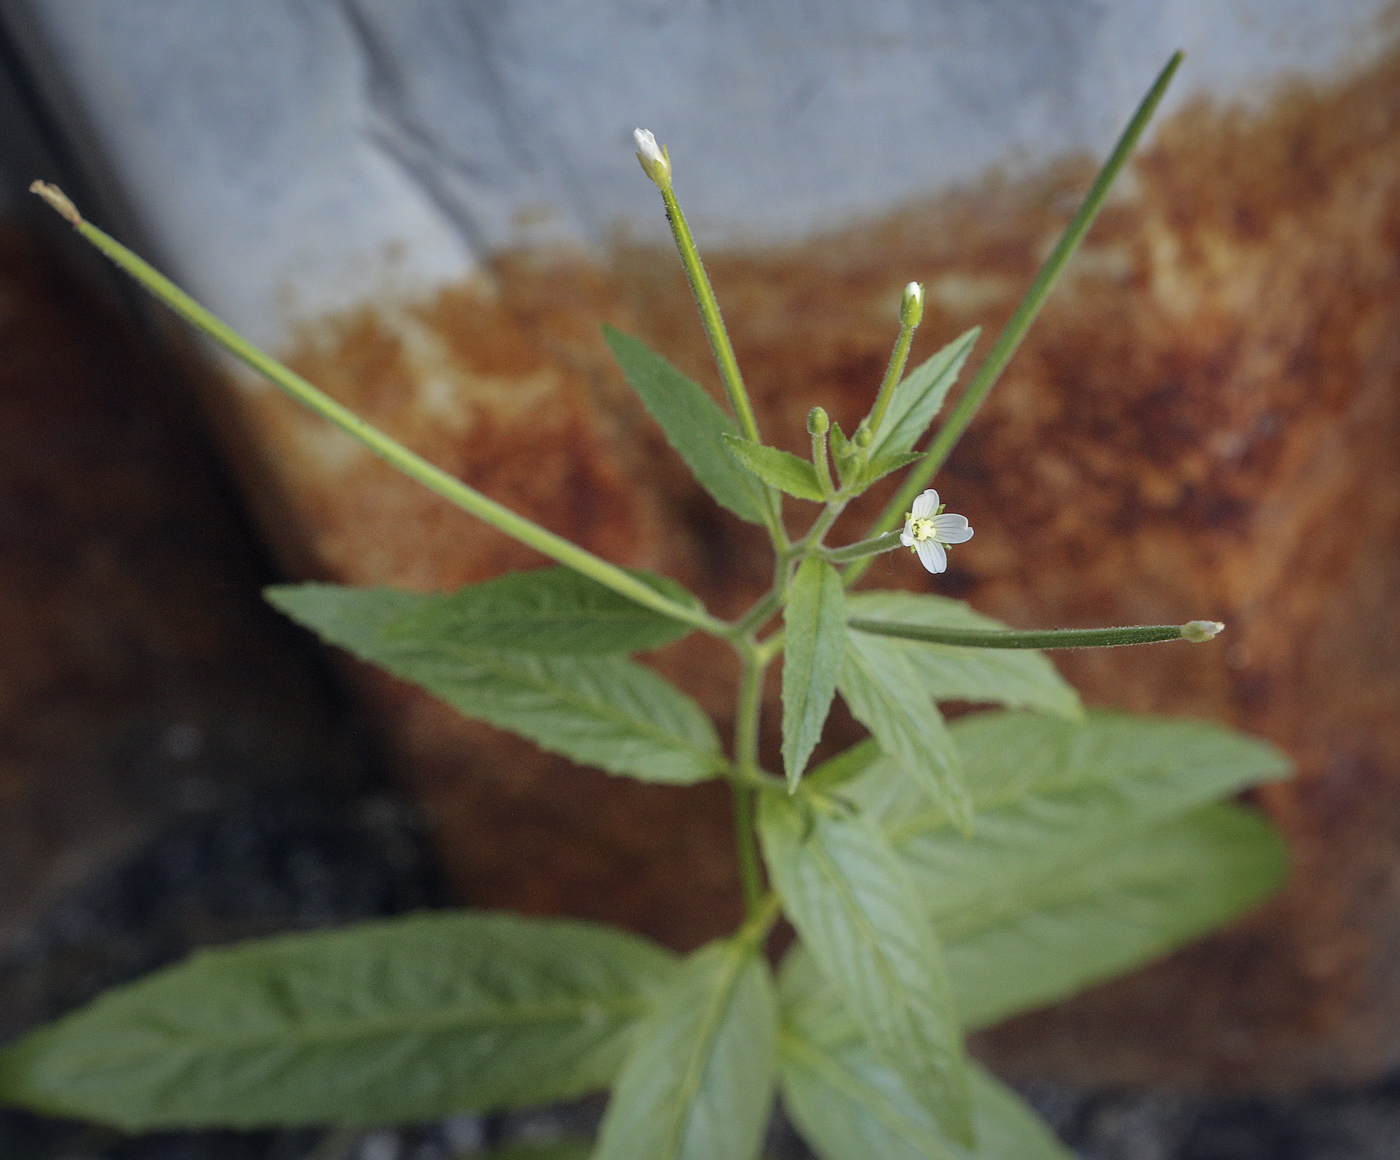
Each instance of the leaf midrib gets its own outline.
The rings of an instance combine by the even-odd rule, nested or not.
[[[710,1000],[706,1005],[700,1024],[694,1050],[690,1053],[678,1092],[677,1111],[667,1136],[663,1160],[673,1160],[679,1153],[695,1095],[703,1081],[704,1070],[709,1064],[714,1041],[733,993],[740,972],[744,966],[747,953],[730,946],[725,953],[726,962]]]
[[[474,1016],[469,1012],[429,1013],[333,1022],[325,1019],[304,1024],[295,1032],[265,1027],[252,1034],[204,1035],[190,1036],[190,1042],[209,1050],[231,1052],[264,1045],[285,1044],[291,1037],[306,1045],[323,1045],[392,1036],[485,1028],[512,1028],[531,1023],[542,1024],[573,1020],[583,1024],[596,1022],[598,1013],[616,1020],[635,1019],[645,1013],[649,1005],[647,998],[636,996],[610,999],[592,999],[586,1002],[527,1004]]]

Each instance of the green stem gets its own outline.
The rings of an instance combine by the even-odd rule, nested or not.
[[[831,474],[828,456],[826,430],[811,432],[811,449],[812,459],[823,498],[829,502],[837,492]]]
[[[868,427],[873,436],[878,438],[881,424],[891,399],[895,387],[902,376],[917,323],[910,324],[901,319],[901,328],[868,421]]]
[[[761,946],[782,912],[781,901],[774,892],[766,892],[757,899],[744,924],[735,937],[735,941],[746,947],[757,948]]]
[[[1204,640],[1208,637],[1188,635],[1188,626],[1165,625],[1030,631],[966,630],[857,618],[849,618],[849,628],[873,634],[954,646],[985,648],[1044,649],[1107,647],[1153,643],[1185,639]]]
[[[1021,343],[1051,291],[1101,209],[1110,188],[1148,124],[1184,54],[1175,52],[1143,99],[1099,173],[1085,199],[1009,321],[948,419],[942,424],[920,463],[915,466],[870,529],[873,535],[889,530],[902,520],[903,514],[946,460]],[[848,587],[855,583],[868,567],[868,561],[858,561],[843,576]]]
[[[892,531],[836,549],[821,547],[814,548],[812,553],[833,564],[843,564],[867,557],[884,553],[901,546],[901,531]]]
[[[666,214],[714,356],[735,415],[746,438],[754,442],[762,441],[738,364],[698,250],[678,202],[669,186],[659,186],[665,206]]]
[[[736,635],[745,636],[757,630],[773,615],[778,611],[781,603],[777,590],[773,588],[761,598],[732,625],[732,630]]]
[[[763,676],[766,662],[751,654],[745,657],[737,698],[734,752],[735,763],[742,777],[755,778],[759,775],[758,748]],[[752,917],[764,892],[753,808],[753,789],[736,781],[733,786],[736,849],[742,889],[747,913]]]
[[[72,222],[78,232],[171,309],[302,404],[352,436],[409,477],[520,542],[644,606],[716,636],[729,638],[733,631],[719,619],[669,599],[616,566],[511,511],[404,447],[249,342],[130,250],[77,215],[65,199],[56,204],[52,189],[38,191]]]

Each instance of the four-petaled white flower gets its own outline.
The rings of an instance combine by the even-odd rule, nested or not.
[[[974,532],[965,516],[954,514],[944,514],[937,491],[930,488],[914,499],[906,518],[899,542],[913,550],[926,570],[934,574],[944,572],[947,567],[947,555],[944,545],[960,544],[970,539]]]

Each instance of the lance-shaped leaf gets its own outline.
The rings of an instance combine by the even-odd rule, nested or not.
[[[1270,745],[1215,724],[1094,711],[1080,724],[1037,714],[996,712],[968,715],[950,729],[962,758],[977,813],[977,828],[970,837],[958,832],[947,817],[908,789],[900,770],[886,760],[873,763],[841,791],[879,823],[916,875],[936,923],[948,914],[995,910],[1062,867],[1088,865],[1097,852],[1133,839],[1135,833],[1250,786],[1287,776],[1290,762]]]
[[[933,699],[992,703],[1017,708],[1030,708],[1077,719],[1083,711],[1077,694],[1042,653],[1035,650],[970,648],[881,636],[887,647],[903,654],[923,688]],[[851,595],[847,603],[847,616],[890,622],[959,629],[1001,630],[1007,626],[975,612],[964,603],[936,596],[901,592],[871,592]],[[873,636],[852,631],[865,641]]]
[[[714,776],[725,764],[712,723],[694,702],[649,669],[619,656],[548,656],[491,650],[472,651],[387,640],[383,628],[417,612],[430,597],[387,589],[357,589],[318,584],[269,588],[267,598],[277,607],[327,640],[429,691],[468,716],[517,733],[572,760],[647,781],[686,785]]]
[[[904,774],[914,782],[939,809],[956,818],[962,827],[971,828],[972,804],[962,780],[961,762],[940,712],[929,697],[900,644],[875,635],[849,631],[838,687],[853,715],[872,732],[882,751],[897,762]]]
[[[1003,903],[996,911],[948,913],[940,922],[959,1018],[969,1030],[989,1026],[1017,1013],[1067,998],[1092,985],[1138,967],[1221,926],[1265,900],[1281,886],[1287,871],[1287,851],[1277,832],[1264,818],[1242,807],[1219,803],[1142,832],[1081,866],[1066,865]]]
[[[768,871],[790,920],[879,1059],[902,1075],[914,1096],[952,1139],[970,1145],[972,1129],[962,1039],[935,936],[906,872],[877,829],[859,814],[848,814],[821,798],[788,799],[769,794],[759,804],[760,835]]]
[[[784,611],[785,636],[782,687],[783,717],[783,761],[790,789],[796,786],[820,737],[832,702],[845,648],[844,588],[839,575],[832,566],[809,556],[798,566]]]
[[[867,487],[892,472],[916,462],[922,458],[922,454],[906,452],[888,452],[872,458],[862,472],[862,487]]]
[[[783,450],[763,445],[727,433],[724,437],[725,447],[738,463],[763,482],[797,498],[819,502],[825,499],[814,468],[810,462]]]
[[[927,1110],[911,1093],[902,1075],[875,1056],[804,948],[799,945],[786,957],[779,981],[780,1014],[779,1059],[782,1096],[786,1109],[801,1133],[823,1160],[1003,1160],[1071,1160],[1071,1155],[1023,1101],[977,1064],[969,1063],[970,1092],[976,1145],[972,1150],[951,1142]]]
[[[755,1160],[771,1108],[776,1054],[776,1001],[768,965],[750,946],[731,941],[711,944],[689,957],[637,1032],[634,1047],[617,1080],[601,1128],[594,1160]]]
[[[746,521],[763,524],[761,490],[725,449],[723,436],[739,434],[734,420],[699,386],[639,340],[604,325],[604,336],[627,380],[664,433],[669,444],[687,464],[698,481],[719,504]]]
[[[952,341],[910,373],[895,387],[879,430],[873,434],[870,457],[872,464],[885,457],[910,451],[923,435],[941,408],[980,334],[980,328],[973,328]]]
[[[963,1017],[978,1026],[1068,994],[1149,960],[1218,925],[1264,897],[1282,874],[1281,850],[1267,823],[1225,807],[1207,806],[1214,799],[1288,774],[1289,761],[1267,744],[1215,724],[1094,711],[1081,723],[1026,713],[985,713],[962,718],[952,728],[977,805],[977,829],[967,836],[909,785],[900,768],[884,757],[869,763],[839,791],[881,826],[896,848],[945,944]]]
[[[606,1085],[618,1071],[635,1025],[677,970],[671,955],[630,935],[590,924],[455,911],[370,923],[339,930],[286,936],[196,954],[186,962],[108,992],[88,1006],[0,1052],[0,1102],[141,1131],[171,1127],[383,1124],[428,1119],[466,1108],[514,1107],[568,1098]]]
[[[690,633],[692,627],[634,602],[570,568],[560,567],[513,573],[444,595],[425,596],[411,612],[384,626],[384,639],[426,648],[486,649],[561,655],[627,653],[654,649]],[[678,603],[699,609],[699,601],[679,584],[667,578],[641,571],[631,574]]]

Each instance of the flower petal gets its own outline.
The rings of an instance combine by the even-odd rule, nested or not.
[[[971,539],[974,533],[966,517],[958,514],[946,513],[933,518],[936,539],[946,544],[959,544]]]
[[[945,572],[947,565],[947,558],[945,548],[935,540],[929,539],[918,542],[915,547],[919,560],[926,570],[935,574]]]
[[[915,541],[908,523],[906,523],[905,529],[900,536],[900,543],[905,547],[914,547]]]
[[[940,503],[938,492],[933,489],[927,489],[912,501],[911,513],[914,518],[926,518],[932,515],[937,509]]]

